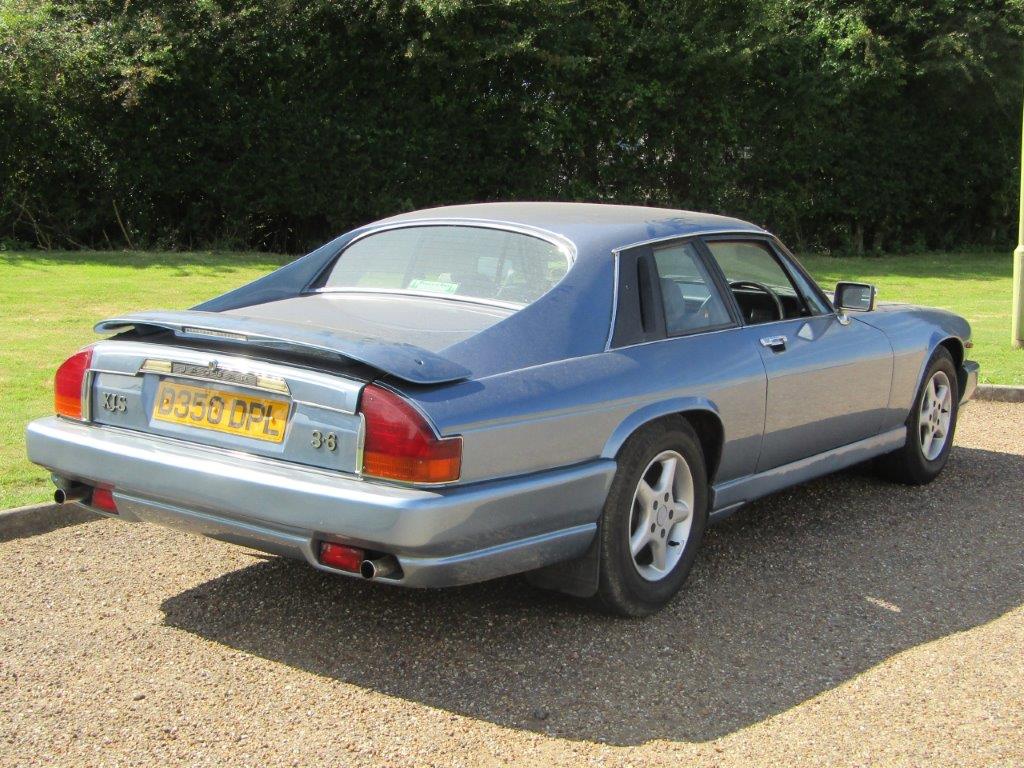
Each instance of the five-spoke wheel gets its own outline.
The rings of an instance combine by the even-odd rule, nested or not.
[[[908,484],[922,484],[930,482],[942,471],[948,459],[956,426],[960,394],[954,361],[949,351],[941,345],[933,354],[926,369],[913,406],[907,420],[907,435],[905,446],[876,460],[876,466],[883,475],[892,480]]]
[[[693,518],[694,491],[692,474],[686,461],[678,451],[668,450],[660,453],[651,460],[636,486],[629,532],[629,545],[633,563],[641,577],[649,581],[658,581],[670,573],[679,561],[689,536]]]
[[[918,422],[921,450],[927,460],[934,461],[941,453],[947,442],[952,415],[952,390],[948,376],[943,370],[937,370],[926,383],[920,405]]]
[[[627,615],[646,615],[660,608],[680,589],[691,569],[701,542],[707,518],[707,474],[703,450],[692,425],[683,418],[675,417],[652,423],[632,436],[618,453],[618,467],[602,516],[600,534],[600,565],[598,597],[610,610]]]

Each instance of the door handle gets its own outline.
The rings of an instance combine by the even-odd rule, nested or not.
[[[774,351],[778,352],[786,350],[787,338],[785,335],[776,335],[774,336],[762,337],[760,340],[761,345]]]

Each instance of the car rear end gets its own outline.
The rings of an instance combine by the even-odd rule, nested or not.
[[[34,421],[27,429],[28,458],[53,472],[57,499],[84,504],[100,513],[129,522],[148,521],[306,561],[317,568],[411,586],[449,586],[528,570],[583,553],[592,538],[611,469],[603,463],[467,484],[459,482],[464,444],[461,435],[439,436],[426,415],[383,372],[351,360],[330,365],[292,355],[287,362],[241,348],[227,352],[166,334],[151,341],[144,337],[102,341],[75,354],[60,367],[55,378],[55,416]]]

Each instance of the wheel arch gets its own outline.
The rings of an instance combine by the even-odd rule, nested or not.
[[[948,336],[940,341],[937,346],[943,346],[949,351],[953,359],[955,367],[959,370],[963,364],[965,357],[965,347],[962,341],[958,338],[954,336]],[[932,352],[934,355],[935,348]]]
[[[697,433],[705,459],[708,484],[712,485],[720,463],[724,441],[724,427],[718,409],[712,401],[702,397],[689,398],[678,398],[647,405],[631,414],[618,425],[606,443],[601,454],[602,458],[614,458],[629,438],[641,429],[657,421],[675,418],[685,419]]]
[[[931,340],[928,353],[922,361],[918,373],[915,387],[913,391],[913,397],[916,398],[924,381],[925,374],[932,359],[938,349],[945,348],[951,355],[958,381],[958,386],[963,387],[960,378],[960,374],[966,351],[961,339],[953,335],[941,335],[936,333]],[[913,408],[913,400],[908,408]]]
[[[686,419],[697,432],[705,456],[709,490],[718,467],[724,442],[724,429],[716,405],[706,398],[676,398],[665,401],[649,404],[635,411],[620,422],[607,441],[602,452],[602,458],[615,458],[627,440],[640,429],[655,422],[666,419]],[[592,597],[598,591],[600,568],[599,548],[600,524],[598,532],[586,553],[581,557],[549,566],[526,574],[526,579],[536,586],[580,597]]]

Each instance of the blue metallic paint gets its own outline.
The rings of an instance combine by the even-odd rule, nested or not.
[[[443,488],[404,487],[299,464],[299,454],[276,460],[140,431],[51,419],[33,422],[26,433],[30,458],[68,480],[114,484],[129,517],[157,521],[219,538],[305,558],[316,566],[315,541],[327,538],[396,554],[406,573],[399,583],[417,587],[461,583],[554,564],[588,552],[615,469],[615,457],[628,437],[653,420],[680,413],[716,419],[723,437],[711,491],[713,517],[721,517],[748,500],[897,448],[905,441],[905,422],[929,357],[940,343],[959,345],[960,354],[971,330],[960,317],[936,310],[882,305],[843,324],[835,314],[705,332],[608,350],[615,309],[616,252],[650,241],[724,232],[771,237],[748,222],[682,211],[576,204],[518,203],[459,206],[404,214],[350,232],[262,279],[196,307],[194,312],[149,313],[106,321],[98,331],[134,326],[181,329],[190,324],[244,334],[333,355],[350,416],[363,382],[375,376],[410,399],[441,435],[462,435],[464,450],[461,481]],[[281,322],[265,304],[305,294],[343,248],[356,238],[394,226],[428,226],[439,222],[511,228],[567,244],[575,262],[561,283],[532,304],[434,351],[382,339],[348,336],[325,320]],[[596,559],[587,555],[571,566],[547,568],[548,580],[572,572],[573,591],[584,595],[596,579]],[[123,356],[104,350],[99,358],[117,361],[116,375],[127,376],[149,352],[112,340]],[[774,352],[759,343],[766,334],[787,335],[787,351]],[[272,365],[260,358],[260,347],[237,347],[257,371]],[[978,369],[968,362],[960,375],[972,392]],[[163,343],[166,356],[204,354]],[[260,303],[259,319],[245,317],[244,309]],[[346,360],[364,362],[379,373],[344,365]],[[340,467],[358,467],[355,455],[340,458]]]

